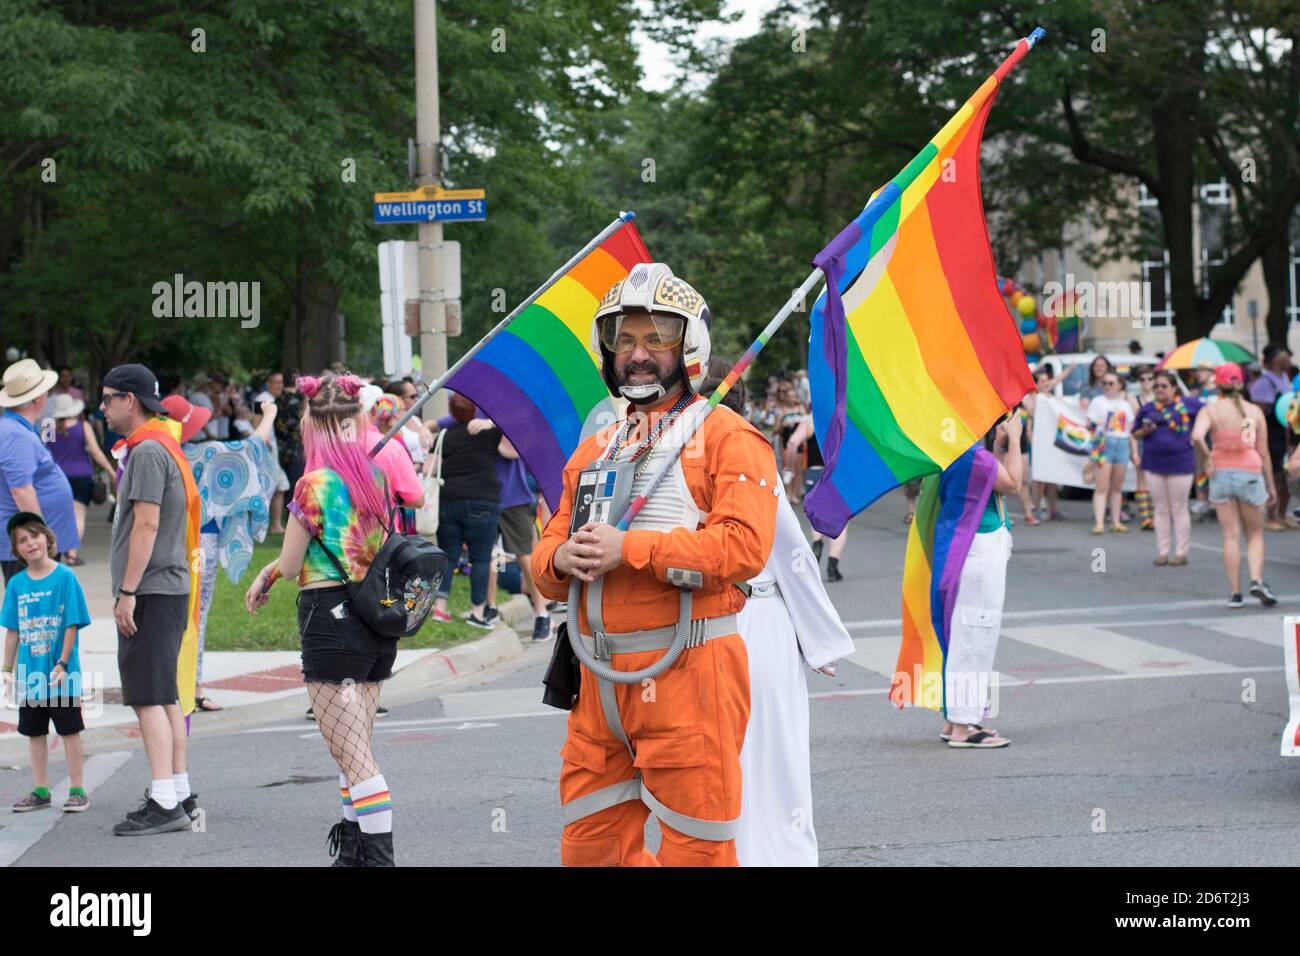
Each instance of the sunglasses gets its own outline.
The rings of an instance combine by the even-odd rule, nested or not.
[[[106,403],[116,398],[124,398],[133,393],[121,392],[105,392],[103,395],[101,404]]]

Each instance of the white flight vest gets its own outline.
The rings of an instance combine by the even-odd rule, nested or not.
[[[686,440],[689,430],[708,409],[707,402],[697,401],[683,411],[671,425],[649,453],[650,460],[633,483],[633,497],[642,494],[668,455],[674,456],[673,464],[630,527],[635,530],[667,531],[681,527],[694,531],[704,523],[708,514],[697,505],[685,479],[681,458],[702,448],[703,436],[697,431],[692,439],[693,445],[678,454],[678,450]],[[605,447],[605,455],[623,429],[621,425]],[[625,459],[632,453],[628,445],[620,450],[619,459]],[[630,448],[635,449],[638,443],[631,443]]]

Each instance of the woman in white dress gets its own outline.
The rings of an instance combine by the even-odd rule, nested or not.
[[[833,677],[835,661],[856,649],[826,593],[815,556],[783,488],[778,485],[779,502],[773,551],[762,573],[749,581],[752,595],[739,615],[739,631],[746,641],[750,672],[750,717],[740,757],[742,772],[742,806],[736,841],[741,866],[817,866],[818,852],[812,812],[808,693],[803,663]],[[710,378],[701,389],[707,395],[730,366],[715,358]],[[738,382],[722,403],[739,412],[744,402],[743,383]]]

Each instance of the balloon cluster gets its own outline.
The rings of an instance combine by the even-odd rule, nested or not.
[[[1045,324],[1045,318],[1038,310],[1036,299],[1032,296],[1016,281],[1008,278],[998,278],[999,289],[1013,317],[1018,323],[1023,347],[1028,361],[1037,362],[1045,352],[1055,351],[1055,341]]]
[[[1014,279],[998,277],[999,289],[1013,317],[1017,321],[1026,358],[1032,364],[1038,362],[1044,354],[1077,352],[1081,348],[1082,324],[1077,315],[1075,295],[1072,289],[1049,297],[1041,310],[1036,299]]]

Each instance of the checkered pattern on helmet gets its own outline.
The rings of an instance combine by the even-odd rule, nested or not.
[[[599,304],[598,310],[614,304],[619,300],[620,295],[625,279],[621,279],[614,284],[605,295]]]
[[[694,315],[698,315],[703,305],[703,299],[689,284],[677,277],[666,277],[661,280],[656,289],[654,301],[658,304],[676,307]]]

